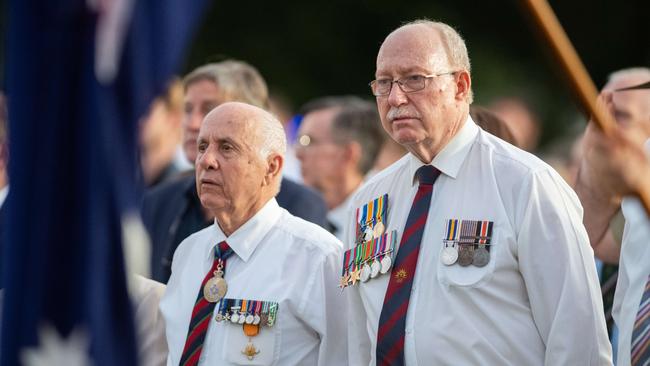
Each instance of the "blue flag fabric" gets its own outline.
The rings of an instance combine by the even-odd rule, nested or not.
[[[8,7],[8,18],[6,87],[9,98],[9,120],[11,157],[9,168],[11,187],[7,202],[7,217],[2,260],[4,297],[0,362],[6,366],[19,364],[24,350],[45,348],[41,330],[49,325],[64,341],[74,330],[82,330],[88,340],[87,355],[94,365],[135,365],[137,361],[132,309],[127,292],[122,247],[122,224],[126,213],[137,211],[139,189],[136,179],[137,122],[155,95],[163,90],[171,75],[176,72],[185,48],[205,4],[206,0],[11,0]]]

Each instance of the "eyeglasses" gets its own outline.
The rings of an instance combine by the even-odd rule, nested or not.
[[[425,75],[410,75],[396,80],[392,80],[387,78],[374,80],[369,83],[374,96],[385,96],[390,94],[393,84],[393,83],[397,83],[402,91],[405,93],[410,93],[419,91],[425,88],[427,80],[437,77],[456,73],[457,71],[446,72],[437,74]]]

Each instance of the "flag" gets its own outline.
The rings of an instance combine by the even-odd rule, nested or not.
[[[6,366],[27,363],[52,365],[61,362],[101,365],[135,365],[137,361],[132,309],[127,292],[123,245],[129,245],[126,227],[134,225],[140,192],[136,179],[137,165],[137,122],[177,68],[204,6],[205,0],[11,0],[8,5],[6,88],[9,102],[10,155],[9,172],[11,187],[6,203],[8,211],[2,261],[4,285],[0,362]]]

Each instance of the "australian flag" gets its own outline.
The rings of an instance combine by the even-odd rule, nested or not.
[[[154,97],[163,90],[171,75],[175,73],[204,6],[205,0],[11,0],[8,4],[8,22],[5,81],[9,101],[10,181],[2,260],[4,286],[0,365],[12,366],[24,363],[56,365],[54,353],[67,353],[70,364],[133,365],[137,363],[132,307],[128,296],[123,250],[139,243],[137,164],[137,123]]]

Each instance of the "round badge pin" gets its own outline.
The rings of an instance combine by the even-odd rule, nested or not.
[[[372,278],[374,278],[378,276],[381,268],[381,265],[379,261],[375,259],[372,263],[370,267],[371,271],[370,276]]]
[[[445,246],[442,251],[441,254],[441,260],[443,264],[449,266],[455,264],[458,259],[459,255],[458,251],[455,246]]]
[[[387,273],[390,269],[392,265],[392,260],[390,256],[384,256],[381,261],[381,264],[380,273],[383,274]]]
[[[474,252],[473,260],[472,264],[478,267],[483,267],[489,263],[490,258],[490,254],[488,250],[484,247],[478,247]]]

